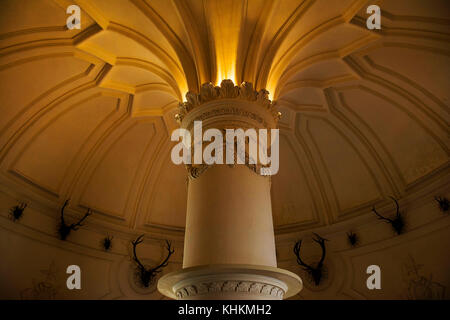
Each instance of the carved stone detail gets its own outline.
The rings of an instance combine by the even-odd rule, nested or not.
[[[200,94],[198,95],[200,103],[205,103],[209,101],[214,100],[218,98],[220,94],[220,89],[219,87],[215,87],[212,83],[206,83],[202,85],[200,90]]]
[[[257,93],[254,89],[253,91],[253,87],[252,83],[247,82],[243,82],[241,85],[241,87],[239,89],[239,98],[241,99],[245,99],[251,101],[256,101],[257,99],[258,94]]]
[[[178,299],[190,298],[194,296],[211,293],[226,292],[247,292],[249,293],[275,297],[283,299],[285,292],[282,288],[274,285],[260,282],[229,280],[225,281],[218,281],[201,283],[193,285],[188,285],[175,291]]]
[[[232,80],[226,79],[222,81],[220,86],[215,86],[211,83],[206,83],[201,86],[199,95],[189,91],[186,95],[186,102],[179,103],[179,111],[175,116],[177,122],[181,123],[186,114],[196,107],[213,100],[224,99],[241,99],[255,102],[268,109],[276,121],[278,120],[281,114],[275,110],[275,105],[269,98],[269,92],[263,89],[258,92],[253,89],[252,83],[248,82],[244,82],[239,86],[235,86]]]
[[[265,127],[269,126],[268,125],[266,121],[260,116],[252,112],[244,110],[242,110],[238,108],[230,106],[231,107],[225,106],[227,107],[223,107],[203,112],[197,117],[196,117],[194,121],[203,121],[212,117],[224,115],[234,115],[248,118],[252,120],[256,121]],[[191,126],[187,128],[189,129]]]
[[[192,179],[198,178],[202,173],[208,169],[209,165],[205,164],[202,164],[194,166],[190,164],[188,164],[187,163],[186,168],[188,172],[188,177]]]
[[[234,168],[237,163],[238,157],[244,156],[243,162],[246,167],[256,174],[261,175],[262,168],[268,168],[270,165],[262,165],[258,163],[250,163],[250,158],[249,153],[245,151],[243,156],[237,153],[234,156],[234,164],[228,164],[228,167]],[[185,166],[188,173],[187,179],[195,179],[200,177],[207,169],[216,165],[217,164],[196,164],[198,165],[187,164]],[[226,144],[224,144],[222,153],[225,154],[226,152]],[[262,175],[264,177],[271,180],[271,175]],[[235,146],[236,151],[238,146]],[[252,161],[255,162],[257,161]]]
[[[269,92],[263,89],[258,92],[254,89],[252,83],[248,82],[244,82],[239,86],[235,86],[231,80],[226,79],[222,81],[220,86],[215,86],[211,83],[206,83],[201,86],[199,94],[188,92],[186,95],[186,102],[179,104],[179,113],[174,116],[183,128],[192,131],[193,127],[195,121],[210,122],[216,126],[220,123],[218,128],[222,130],[223,137],[225,134],[225,128],[240,128],[245,130],[252,127],[269,129],[275,127],[280,115],[276,110],[274,104],[269,99]],[[189,179],[196,179],[212,165],[204,164],[193,164],[192,160],[190,164],[186,165]],[[239,155],[247,167],[255,173],[261,175],[261,170],[269,166],[258,163],[254,164],[249,162],[249,156],[246,151],[245,154]],[[215,103],[203,105],[211,101],[218,101]],[[234,163],[238,163],[236,154]],[[235,165],[228,164],[231,168]]]
[[[219,91],[219,98],[225,99],[228,98],[230,99],[237,98],[239,94],[239,87],[234,85],[233,81],[226,79],[221,82],[221,85]]]

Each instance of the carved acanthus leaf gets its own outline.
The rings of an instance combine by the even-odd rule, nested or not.
[[[220,98],[236,98],[239,94],[239,87],[235,86],[233,82],[234,81],[228,80],[230,79],[226,79],[221,82],[220,91]]]
[[[214,100],[221,99],[235,99],[237,98],[254,102],[256,102],[265,108],[267,108],[276,121],[279,117],[279,114],[276,110],[271,100],[269,100],[269,92],[263,89],[258,92],[254,89],[252,83],[248,82],[244,82],[239,86],[235,86],[232,80],[226,79],[222,81],[220,86],[215,86],[211,83],[206,83],[201,86],[199,94],[188,92],[186,95],[186,102],[179,104],[179,113],[176,114],[176,120],[180,123],[188,112],[204,103]]]
[[[200,283],[193,285],[189,285],[177,290],[176,295],[178,299],[184,299],[208,293],[242,292],[247,292],[253,294],[259,294],[263,296],[274,297],[281,299],[284,297],[285,291],[281,288],[277,286],[260,282],[244,281],[237,281],[230,280],[226,281],[221,281]]]
[[[206,83],[202,85],[200,90],[199,99],[201,103],[205,103],[209,101],[217,99],[219,95],[219,87],[215,87],[212,83]]]
[[[251,101],[255,101],[257,98],[257,93],[253,88],[253,87],[252,83],[248,82],[243,82],[241,85],[240,89],[239,87],[239,96],[241,99],[245,99]]]
[[[263,89],[261,89],[258,93],[257,97],[257,101],[263,106],[268,108],[271,104],[271,102],[268,97],[269,97],[269,93],[267,90]]]
[[[193,108],[199,105],[200,104],[198,95],[194,93],[190,92],[188,92],[186,93],[186,97],[187,103],[191,106],[189,107]]]

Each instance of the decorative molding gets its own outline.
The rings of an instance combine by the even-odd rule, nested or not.
[[[349,208],[342,208],[337,192],[337,189],[333,182],[332,175],[326,164],[325,158],[321,149],[321,147],[316,140],[310,128],[310,120],[305,129],[307,136],[317,153],[318,159],[322,165],[323,170],[330,188],[333,194],[332,198],[335,202],[337,210],[335,219],[338,220],[358,210],[358,209],[367,207],[376,202],[382,199],[383,190],[375,174],[368,164],[366,160],[358,149],[354,144],[333,122],[326,118],[314,117],[310,117],[321,121],[331,129],[344,141],[345,141],[359,159],[364,168],[372,179],[373,183],[377,190],[378,196],[375,198],[367,200],[363,203]]]
[[[171,45],[177,56],[182,66],[186,81],[190,88],[196,88],[199,82],[197,73],[196,64],[185,44],[170,26],[168,22],[164,20],[162,16],[146,1],[142,0],[131,0],[132,3],[148,18]]]
[[[237,161],[239,157],[244,163],[241,165],[244,165],[253,172],[271,180],[271,175],[261,175],[262,168],[269,168],[271,165],[263,165],[259,163],[255,160],[251,159],[247,151],[244,151],[244,156],[236,154],[234,156],[234,164],[226,164],[231,168],[238,164]],[[188,172],[188,178],[195,179],[199,177],[204,172],[209,168],[217,164],[213,164],[209,165],[203,163],[198,165],[186,164],[185,166]],[[227,144],[225,143],[223,146],[222,155],[226,154],[226,148]],[[234,147],[237,151],[237,144],[236,141]],[[225,137],[225,130],[222,130],[222,133]],[[251,160],[256,163],[251,163],[250,160]]]
[[[449,34],[441,31],[439,28],[448,28],[449,20],[432,17],[394,15],[383,9],[383,15],[384,21],[389,21],[389,24],[383,23],[381,30],[371,31],[369,32],[377,33],[385,37],[390,37],[419,38],[447,43],[449,39]],[[366,25],[366,17],[355,16],[350,23],[363,29],[367,30]],[[424,23],[429,27],[433,26],[434,30],[431,28],[423,28]],[[398,23],[404,23],[401,25],[395,25]],[[404,27],[408,26],[408,22],[411,27]]]
[[[226,79],[221,82],[220,87],[209,83],[203,84],[199,94],[188,92],[186,96],[187,101],[179,104],[179,113],[175,115],[176,120],[181,126],[191,131],[194,121],[202,121],[227,116],[227,119],[222,122],[220,126],[225,137],[225,128],[231,127],[242,128],[252,127],[249,122],[265,128],[269,128],[277,124],[281,114],[276,110],[275,105],[268,97],[268,91],[263,89],[259,91],[254,90],[252,84],[248,82],[244,82],[239,86],[235,86],[232,80]],[[187,164],[188,177],[192,179],[198,178],[210,165],[205,164],[195,165]],[[245,152],[245,157],[244,164],[255,173],[260,174],[261,168],[269,166],[250,163],[249,153]],[[248,108],[238,101],[248,101],[258,106]],[[207,103],[215,101],[224,101],[216,105]],[[237,164],[237,156],[236,154],[234,163]],[[244,122],[238,118],[245,118]],[[273,123],[269,124],[272,120],[273,118]]]
[[[215,109],[203,112],[197,117],[193,120],[199,121],[197,120],[203,121],[210,118],[218,116],[229,115],[244,117],[257,122],[263,126],[268,128],[268,124],[261,116],[249,111],[239,109],[230,105],[229,105]],[[188,126],[189,130],[192,126],[191,124]]]
[[[194,166],[190,164],[188,164],[187,163],[186,168],[188,172],[188,177],[192,179],[196,179],[197,178],[210,167],[210,166],[206,164],[202,164],[197,166]]]
[[[283,289],[277,286],[261,282],[227,280],[225,281],[221,281],[205,282],[193,285],[189,285],[177,290],[176,295],[178,299],[184,299],[211,293],[238,292],[256,294],[263,296],[270,296],[274,298],[283,299],[285,292]]]
[[[430,113],[430,108],[422,101],[409,91],[406,90],[389,80],[385,77],[383,78],[371,72],[366,68],[362,64],[358,59],[349,56],[343,59],[350,67],[360,74],[361,78],[379,86],[391,93],[389,96],[374,88],[370,88],[363,84],[339,89],[342,90],[356,87],[366,91],[386,101],[396,107],[408,116],[413,121],[423,128],[424,131],[434,139],[447,154],[450,154],[450,151],[446,144],[437,133],[435,128],[442,128],[442,132],[448,134],[449,130],[442,122],[439,118]],[[395,101],[392,94],[396,94],[401,97],[415,107],[415,108],[404,107],[405,103]],[[431,120],[433,125],[429,126],[425,125],[426,121],[420,120],[424,118]]]
[[[315,168],[313,168],[314,163],[310,159],[304,145],[296,138],[296,132],[286,132],[280,131],[280,138],[284,138],[290,149],[291,153],[295,158],[302,181],[304,181],[307,192],[306,198],[310,199],[312,207],[312,219],[305,219],[305,217],[299,217],[297,222],[278,224],[274,225],[275,233],[287,233],[294,230],[319,227],[325,224],[328,224],[331,218],[328,209],[326,209],[319,188],[318,176],[314,174]],[[272,202],[272,212],[274,216],[282,215],[283,211],[279,212]],[[278,179],[275,175],[274,180]],[[298,210],[295,207],[294,210]]]
[[[188,101],[178,104],[179,112],[176,116],[176,119],[180,124],[188,113],[201,105],[211,101],[225,99],[240,99],[255,102],[264,108],[268,110],[276,122],[277,122],[281,115],[275,108],[275,103],[268,99],[269,92],[263,88],[259,92],[253,89],[253,84],[249,82],[244,82],[239,86],[235,86],[232,80],[226,79],[222,81],[220,86],[215,86],[211,83],[206,83],[201,86],[199,94],[191,92],[186,93],[186,100]],[[226,114],[235,114],[246,115],[243,111],[236,108],[226,109],[222,108],[219,110],[214,110],[215,115]],[[202,117],[208,117],[209,114],[207,114]],[[250,114],[250,116],[256,117],[258,116]],[[201,117],[199,120],[203,120]]]
[[[347,132],[352,132],[359,142],[367,151],[371,157],[366,159],[373,159],[379,168],[381,175],[378,173],[378,177],[384,177],[385,183],[388,187],[390,192],[392,191],[396,196],[400,196],[405,183],[402,177],[398,173],[399,171],[391,155],[384,146],[377,138],[377,136],[373,130],[365,124],[362,118],[347,105],[342,93],[330,88],[325,91],[325,96],[331,113],[335,119],[342,123]]]
[[[400,173],[385,140],[376,136],[380,129],[371,129],[358,114],[352,113],[353,100],[345,98],[350,87],[327,78],[311,76],[299,81],[299,73],[309,67],[325,61],[336,60],[346,64],[348,78],[337,78],[333,80],[350,81],[352,75],[358,79],[351,82],[352,86],[390,99],[411,118],[410,124],[416,120],[449,153],[445,138],[448,134],[446,117],[448,110],[444,98],[433,95],[434,84],[419,83],[394,64],[388,65],[377,59],[378,52],[389,54],[389,47],[404,48],[450,57],[450,52],[445,46],[449,37],[447,30],[450,20],[441,18],[441,13],[411,7],[408,16],[395,15],[397,11],[388,7],[383,10],[383,30],[370,32],[365,25],[365,0],[350,1],[346,6],[331,5],[320,12],[320,1],[309,0],[281,8],[270,1],[257,4],[243,2],[242,29],[236,36],[239,41],[235,68],[237,81],[248,80],[255,84],[255,89],[248,83],[238,86],[228,82],[222,94],[222,87],[217,85],[219,52],[215,53],[212,18],[204,3],[194,8],[184,1],[169,4],[177,14],[149,1],[143,0],[123,1],[119,10],[105,2],[93,3],[87,0],[78,2],[90,23],[81,31],[67,31],[62,21],[59,27],[51,20],[30,24],[25,30],[22,25],[11,26],[0,34],[2,63],[0,69],[13,78],[22,76],[10,69],[26,63],[38,64],[40,60],[67,57],[67,64],[72,68],[73,58],[90,62],[84,69],[46,89],[43,79],[36,83],[44,88],[22,105],[6,101],[6,111],[20,110],[0,129],[0,159],[2,163],[2,187],[30,198],[54,204],[58,192],[63,197],[69,193],[78,198],[85,181],[99,160],[105,147],[115,138],[114,132],[129,124],[129,117],[148,117],[173,119],[174,108],[189,88],[186,98],[193,108],[188,112],[196,110],[201,104],[216,101],[222,107],[206,108],[194,114],[208,121],[216,116],[232,118],[236,114],[235,124],[251,123],[257,128],[267,117],[257,118],[264,113],[234,110],[232,101],[271,103],[262,87],[269,88],[275,99],[301,117],[317,116],[325,118],[353,143],[355,150],[380,182],[384,195],[389,188],[397,196],[425,190],[429,184],[444,180],[448,174],[449,162],[407,183]],[[122,93],[118,100],[118,111],[99,126],[73,159],[60,188],[48,188],[44,185],[33,185],[31,179],[8,171],[13,158],[39,128],[67,103],[93,92],[112,92],[112,89],[99,89],[111,75],[114,67],[135,67],[160,77],[161,81],[151,80],[132,90],[160,90],[174,95],[177,99],[165,106],[149,110],[133,110],[132,97]],[[161,181],[158,169],[162,168],[160,151],[170,147],[170,133],[177,124],[173,120],[172,127],[158,126],[153,147],[148,150],[149,155],[142,159],[142,179],[138,177],[125,211],[129,212],[126,223],[114,223],[119,218],[109,219],[99,213],[99,227],[119,229],[125,232],[130,228],[142,228],[154,234],[171,232],[173,236],[183,236],[183,227],[146,223],[146,216]],[[294,145],[305,169],[320,215],[317,224],[288,224],[277,227],[277,233],[293,233],[325,223],[335,224],[334,200],[325,180],[321,178],[327,168],[311,161],[318,157],[305,130],[291,127],[293,133],[288,142]],[[308,95],[312,96],[313,90],[290,92],[283,103],[277,98],[300,86],[311,85],[324,87],[324,104],[308,104]],[[143,47],[141,56],[133,52],[121,54],[119,48],[132,41]],[[356,219],[364,215],[364,207],[357,206],[340,217]],[[56,0],[60,7],[54,11],[64,17],[65,0]],[[192,176],[199,176],[206,168],[192,166]],[[8,15],[20,17],[21,12],[14,7],[8,8]],[[152,35],[138,27],[146,24],[155,31]],[[326,43],[329,33],[333,33],[336,46]],[[103,40],[117,45],[107,49]],[[349,38],[347,30],[353,30],[357,36]],[[200,84],[212,80],[202,90]],[[327,73],[324,67],[313,71]],[[292,183],[292,177],[281,182]],[[129,114],[124,109],[128,100]],[[4,77],[5,84],[12,80]],[[140,19],[130,19],[138,14]],[[201,95],[208,101],[202,102]],[[22,95],[30,94],[28,89]]]
[[[16,117],[11,120],[3,130],[11,130],[11,135],[5,143],[4,145],[0,146],[0,161],[2,161],[11,147],[19,140],[26,131],[32,125],[44,115],[72,97],[73,97],[90,89],[96,88],[97,84],[97,77],[102,75],[107,65],[102,68],[98,68],[88,67],[86,71],[72,78],[66,80],[42,94],[25,107]],[[59,88],[60,90],[64,86],[75,83],[77,87],[72,87],[63,93],[59,94]],[[40,101],[54,93],[58,95],[52,99],[54,100],[44,102]],[[15,131],[10,128],[15,125],[20,128]],[[36,111],[38,102],[44,104]],[[87,80],[80,84],[77,80],[84,80],[84,78],[88,78]],[[91,75],[93,70],[99,72],[97,75]],[[97,76],[93,79],[89,79],[89,76]],[[29,116],[25,119],[24,119],[25,115]],[[77,81],[70,81],[71,79]]]
[[[165,275],[158,280],[158,289],[160,293],[171,298],[180,300],[221,299],[249,299],[280,300],[284,298],[288,298],[298,293],[303,287],[303,283],[299,276],[290,271],[270,266],[242,265],[238,264],[228,265],[213,265],[215,264],[192,267],[187,267]]]

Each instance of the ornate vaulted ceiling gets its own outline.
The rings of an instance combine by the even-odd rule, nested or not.
[[[1,187],[16,196],[39,202],[44,206],[57,208],[69,197],[73,215],[91,206],[95,213],[90,220],[93,225],[125,231],[138,229],[155,234],[183,235],[186,206],[186,171],[170,161],[170,134],[175,127],[174,114],[187,91],[197,92],[202,83],[232,79],[236,83],[251,81],[257,89],[266,88],[281,112],[280,171],[272,180],[272,203],[276,233],[298,231],[335,223],[369,213],[373,204],[384,204],[387,195],[399,198],[412,194],[447,175],[449,159],[449,73],[450,39],[447,1],[404,0],[388,1],[333,0],[225,0],[77,0],[10,0],[0,2],[0,155]],[[376,3],[382,8],[382,30],[366,29],[366,7]],[[66,7],[76,3],[82,10],[80,31],[66,29]]]

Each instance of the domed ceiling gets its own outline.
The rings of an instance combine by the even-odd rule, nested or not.
[[[399,0],[389,1],[331,0],[277,1],[255,0],[76,0],[9,0],[0,2],[0,152],[1,188],[21,198],[56,209],[70,197],[72,214],[80,215],[89,207],[93,209],[90,225],[124,231],[139,230],[155,235],[184,236],[187,188],[185,167],[172,164],[170,133],[178,126],[173,118],[187,91],[198,92],[202,83],[232,79],[235,83],[252,82],[256,89],[266,88],[282,115],[280,122],[280,171],[272,179],[272,205],[276,233],[299,231],[336,223],[369,213],[372,206],[387,203],[386,196],[402,197],[431,183],[448,173],[449,155],[450,42],[448,1]],[[81,29],[66,30],[66,7],[75,3],[81,7]],[[381,30],[367,30],[368,4],[381,6]]]

